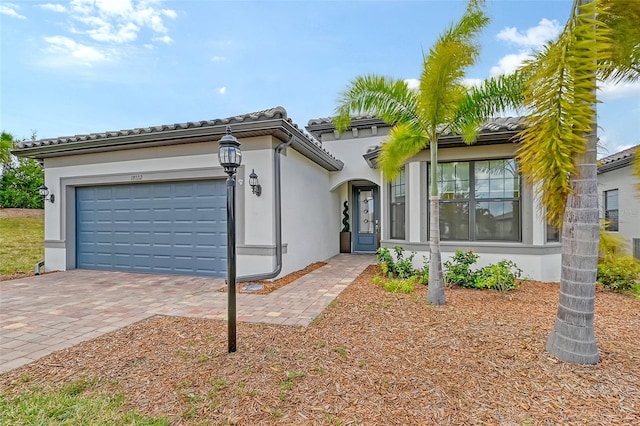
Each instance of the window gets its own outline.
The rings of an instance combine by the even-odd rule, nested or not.
[[[405,194],[406,196],[405,173],[402,169],[399,174],[390,184],[390,239],[405,239]]]
[[[609,231],[618,231],[618,191],[616,188],[615,190],[604,191],[604,199],[605,221],[606,219],[605,229]]]
[[[560,240],[560,230],[555,226],[548,223],[547,222],[546,229],[546,241],[549,242],[559,242]]]
[[[442,240],[477,240],[520,241],[520,181],[515,160],[511,159],[442,163],[438,164],[438,185],[441,199],[440,204],[440,231]]]

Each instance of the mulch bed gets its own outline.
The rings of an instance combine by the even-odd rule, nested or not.
[[[0,376],[0,393],[9,394],[35,386],[47,388],[81,378],[100,378],[98,390],[125,394],[127,407],[148,415],[167,416],[174,425],[219,424],[259,425],[266,424],[465,425],[495,424],[506,425],[583,425],[640,424],[640,351],[638,335],[640,328],[640,300],[624,295],[598,290],[596,305],[596,328],[602,362],[595,366],[565,364],[547,353],[544,348],[556,314],[559,285],[525,281],[519,289],[505,295],[497,292],[455,288],[446,289],[448,305],[429,306],[423,285],[412,295],[392,294],[369,282],[378,269],[371,266],[337,298],[335,303],[309,328],[238,323],[238,352],[226,354],[226,321],[160,317],[150,319],[45,357],[34,363]]]
[[[301,277],[327,264],[326,262],[315,262],[300,270],[291,273],[274,281],[264,280],[240,283],[236,284],[236,293],[253,294],[268,294],[291,283]],[[249,286],[261,286],[262,288],[258,290],[249,290],[245,288]],[[218,290],[221,292],[227,292],[227,288],[225,287]]]

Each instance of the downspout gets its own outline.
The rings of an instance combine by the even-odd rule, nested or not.
[[[41,273],[41,268],[43,268],[45,264],[44,260],[37,263],[34,268],[34,274],[36,275],[40,275]]]
[[[281,154],[283,150],[291,145],[295,138],[291,134],[289,141],[281,143],[274,149],[274,197],[275,219],[276,257],[276,262],[275,269],[270,273],[259,274],[237,277],[236,282],[240,283],[272,279],[278,276],[282,269],[282,223],[281,188]]]

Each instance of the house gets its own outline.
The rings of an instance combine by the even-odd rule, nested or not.
[[[634,257],[640,260],[640,227],[638,223],[640,219],[640,192],[636,187],[639,178],[634,177],[632,164],[638,152],[640,145],[638,145],[601,159],[598,168],[598,187],[600,198],[600,204],[601,218],[607,220],[607,229],[618,233],[628,242]]]
[[[386,183],[376,165],[379,148],[391,126],[373,117],[356,117],[347,131],[339,135],[329,119],[310,120],[305,131],[292,122],[283,107],[276,108],[228,118],[21,142],[14,154],[41,160],[45,169],[45,184],[55,199],[45,203],[45,264],[48,271],[78,268],[218,276],[226,276],[226,176],[218,162],[218,142],[228,125],[241,144],[242,162],[237,174],[236,217],[238,275],[248,278],[278,277],[337,254],[345,200],[348,204],[352,252],[374,252],[380,246],[390,247],[398,245],[418,253],[416,260],[429,253],[428,181],[429,155],[428,148],[408,161],[398,179]],[[467,147],[457,135],[444,135],[440,143],[441,231],[443,258],[459,249],[477,251],[483,264],[507,258],[515,261],[531,279],[547,281],[559,280],[561,247],[556,234],[548,232],[544,215],[531,187],[520,178],[514,158],[518,142],[513,138],[524,126],[520,117],[491,120],[482,128],[477,144]],[[254,193],[247,180],[253,171],[258,177],[262,193]]]

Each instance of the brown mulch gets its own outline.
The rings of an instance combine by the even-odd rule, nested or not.
[[[506,295],[497,292],[455,288],[446,289],[447,306],[427,305],[424,286],[412,295],[392,294],[369,282],[377,268],[370,267],[336,299],[335,303],[309,328],[238,323],[238,353],[227,354],[226,321],[162,317],[150,319],[48,356],[32,364],[0,376],[0,393],[12,393],[34,386],[56,386],[80,378],[100,378],[99,390],[124,393],[129,408],[148,415],[167,416],[175,425],[218,424],[256,425],[261,424],[469,425],[491,424],[512,425],[640,425],[640,351],[638,335],[640,328],[640,300],[624,295],[598,290],[596,304],[596,328],[602,362],[595,366],[567,365],[545,352],[545,342],[554,322],[558,300],[559,285],[525,281],[519,289]]]
[[[315,262],[300,270],[291,273],[276,280],[271,281],[267,280],[254,281],[250,282],[236,283],[236,293],[253,294],[268,294],[291,283],[301,277],[327,264],[326,262]],[[245,290],[246,287],[252,285],[259,285],[263,288],[259,290]],[[223,292],[227,292],[227,288],[223,287],[218,291]]]

